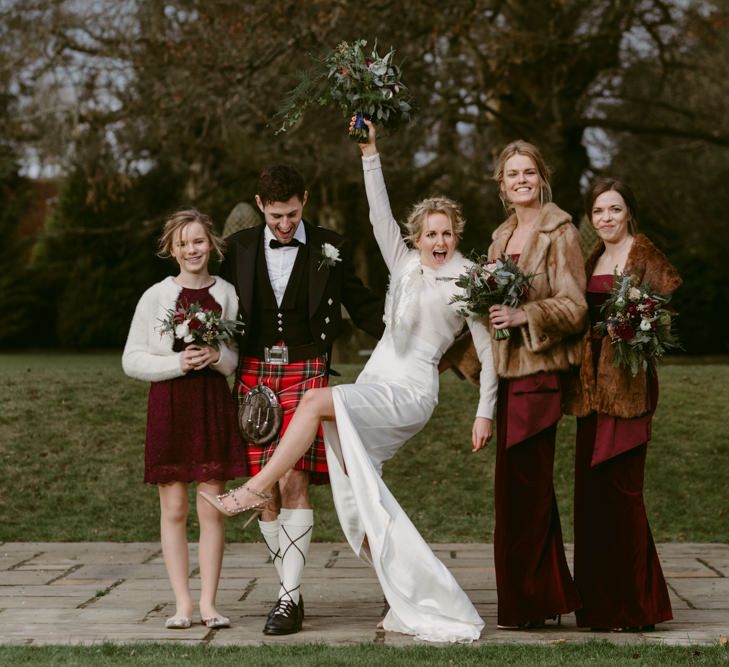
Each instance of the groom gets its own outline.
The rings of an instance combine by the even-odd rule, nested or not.
[[[221,275],[236,286],[239,298],[240,318],[247,324],[240,345],[240,358],[236,387],[239,395],[261,383],[275,391],[284,409],[284,422],[278,438],[266,445],[246,444],[250,475],[257,473],[273,453],[306,389],[327,386],[332,344],[342,331],[341,305],[345,306],[355,324],[378,339],[383,331],[383,301],[367,289],[355,274],[350,246],[339,234],[301,220],[308,197],[302,176],[291,166],[279,165],[263,169],[258,182],[255,199],[266,223],[238,232],[229,237]],[[279,510],[264,510],[259,526],[280,581],[278,599],[268,614],[263,633],[273,635],[293,634],[300,630],[304,615],[304,608],[300,588],[313,527],[313,516],[309,496],[309,484],[328,483],[328,475],[321,427],[311,448],[280,481],[275,491]]]

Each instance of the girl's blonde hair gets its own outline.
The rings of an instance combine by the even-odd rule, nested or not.
[[[158,242],[158,256],[165,258],[172,256],[172,248],[177,232],[181,232],[183,228],[190,224],[197,222],[201,224],[205,230],[211,245],[220,260],[222,260],[225,243],[221,237],[216,233],[213,227],[212,222],[208,216],[194,209],[186,209],[175,212],[167,219],[164,225],[162,234]]]
[[[541,182],[540,193],[540,206],[552,201],[552,190],[549,182],[551,175],[550,169],[536,146],[523,140],[515,140],[507,145],[500,154],[494,171],[493,178],[499,185],[499,197],[507,213],[513,210],[513,206],[504,195],[501,188],[504,178],[504,171],[506,162],[515,155],[523,155],[528,157],[534,162]]]
[[[457,240],[461,239],[465,225],[465,221],[460,205],[452,199],[442,196],[437,196],[424,199],[413,206],[405,223],[407,234],[406,239],[413,247],[422,234],[424,225],[429,214],[440,213],[446,215],[451,223],[454,234]]]

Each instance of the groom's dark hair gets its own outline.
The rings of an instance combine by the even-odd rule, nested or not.
[[[264,205],[276,202],[286,202],[295,195],[303,202],[306,190],[302,175],[294,168],[288,165],[275,165],[264,168],[259,177],[256,193]]]

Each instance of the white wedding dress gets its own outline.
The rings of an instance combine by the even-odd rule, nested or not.
[[[383,622],[385,630],[415,635],[418,639],[437,642],[469,642],[478,639],[484,624],[469,599],[446,567],[438,560],[381,479],[382,464],[426,425],[437,403],[439,383],[438,363],[463,326],[464,318],[449,300],[458,289],[452,280],[438,280],[458,276],[469,263],[458,253],[444,266],[434,269],[421,265],[419,250],[409,250],[392,215],[378,155],[363,159],[365,183],[375,236],[392,277],[385,307],[385,332],[355,384],[332,387],[336,422],[323,422],[328,464],[335,506],[343,529],[353,551],[373,565],[390,608]],[[490,337],[482,322],[467,319],[482,364],[480,398],[476,415],[492,419],[496,398],[497,381],[491,358]]]

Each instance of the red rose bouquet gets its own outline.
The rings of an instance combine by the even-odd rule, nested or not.
[[[634,277],[625,273],[619,274],[614,273],[614,284],[609,297],[602,307],[604,320],[594,325],[594,329],[603,336],[608,336],[613,346],[613,366],[617,368],[629,368],[634,377],[640,368],[644,368],[660,359],[668,349],[681,347],[673,327],[673,320],[676,314],[665,308],[671,297],[654,292],[649,285],[633,286]]]
[[[161,322],[159,329],[161,335],[169,334],[185,343],[207,345],[218,348],[227,340],[232,338],[237,334],[242,334],[244,325],[243,321],[223,319],[219,312],[201,308],[200,303],[194,302],[186,308],[182,307],[167,310],[167,316]]]
[[[462,303],[463,305],[459,312],[466,316],[473,314],[487,317],[490,306],[501,304],[516,308],[526,297],[536,274],[528,275],[524,274],[510,257],[503,256],[489,263],[487,256],[483,255],[473,258],[473,263],[466,272],[455,279],[455,284],[463,291],[452,296],[451,303]],[[511,334],[509,328],[493,330],[493,338],[499,340],[509,338]]]

